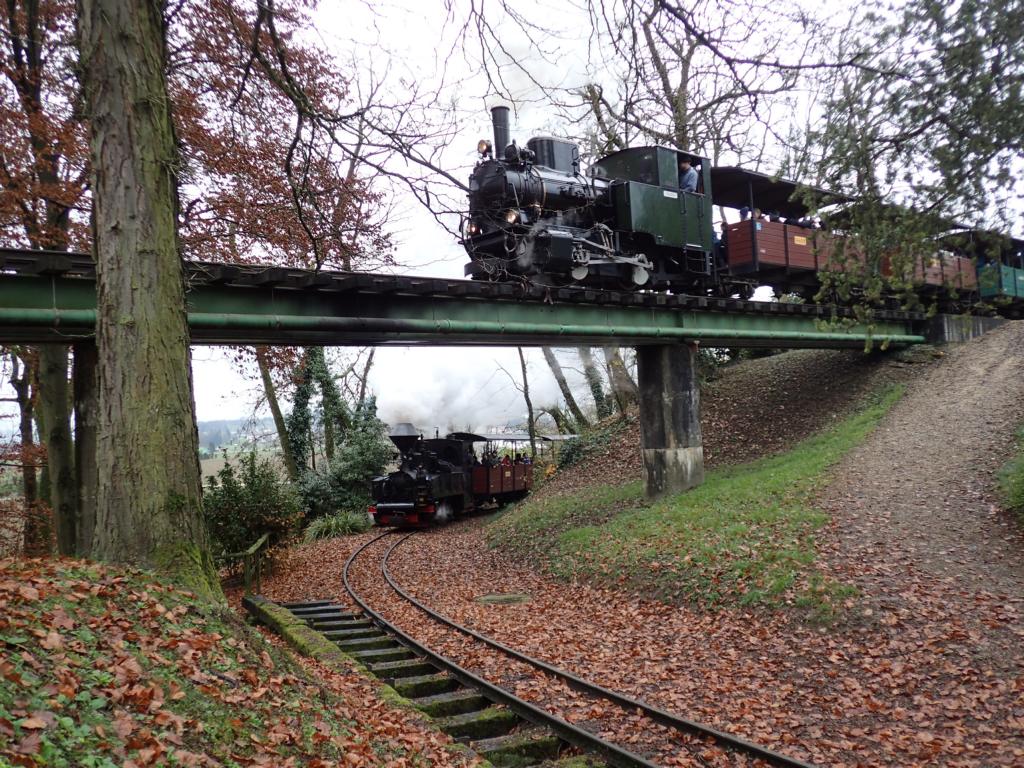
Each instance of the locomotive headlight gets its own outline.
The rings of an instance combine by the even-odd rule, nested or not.
[[[505,219],[508,224],[512,224],[516,223],[519,219],[519,211],[515,209],[509,209],[505,214]]]
[[[491,142],[485,139],[481,139],[478,143],[477,148],[478,153],[483,156],[487,156],[491,154],[492,148]]]
[[[480,233],[480,229],[479,225],[473,222],[468,222],[465,227],[465,232],[466,236],[474,236]]]

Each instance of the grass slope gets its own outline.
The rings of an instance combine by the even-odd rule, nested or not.
[[[85,767],[302,765],[317,768],[339,765],[433,765],[463,761],[447,752],[442,736],[407,723],[410,713],[392,709],[374,696],[372,683],[358,675],[318,674],[316,679],[287,652],[273,646],[226,609],[198,609],[192,596],[152,580],[149,575],[72,561],[7,561],[0,565],[0,766]]]
[[[621,584],[659,599],[692,601],[711,608],[726,603],[777,605],[792,601],[826,617],[847,590],[814,571],[814,533],[827,522],[827,516],[813,507],[812,499],[828,468],[867,436],[905,389],[897,384],[872,397],[861,409],[834,427],[799,443],[793,450],[748,463],[711,472],[702,487],[652,504],[643,501],[641,484],[593,486],[562,496],[529,500],[495,522],[487,533],[490,544],[537,562],[554,575],[566,578],[585,577],[601,583]]]
[[[1018,455],[1008,463],[1000,473],[999,483],[1004,503],[1008,509],[1012,510],[1024,517],[1024,426],[1018,431]]]

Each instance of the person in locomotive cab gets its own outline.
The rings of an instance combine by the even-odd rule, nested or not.
[[[695,193],[697,189],[698,179],[698,174],[688,158],[682,157],[679,162],[679,186],[682,191],[687,192]]]

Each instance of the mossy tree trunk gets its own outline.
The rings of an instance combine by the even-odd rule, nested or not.
[[[96,494],[97,478],[96,455],[97,433],[96,424],[98,407],[96,347],[94,341],[85,341],[74,344],[73,391],[75,431],[75,458],[79,520],[76,545],[77,554],[82,557],[91,557],[96,517]]]
[[[593,357],[592,350],[588,347],[578,347],[578,352],[584,367],[584,375],[591,390],[598,419],[603,419],[611,415],[612,409],[604,390],[602,378]]]
[[[176,215],[178,158],[166,82],[166,33],[161,3],[150,0],[80,0],[79,39],[87,115],[90,121],[97,271],[97,339],[99,395],[97,469],[97,516],[92,553],[97,559],[156,567],[206,599],[223,599],[212,560],[202,512],[201,485],[182,266],[177,247]]]
[[[39,347],[39,373],[40,389],[39,408],[42,414],[41,422],[45,431],[40,435],[47,447],[47,462],[49,481],[49,501],[54,515],[58,553],[70,556],[76,554],[78,519],[78,491],[75,472],[73,440],[70,427],[70,392],[68,380],[68,348],[64,345],[44,344]]]
[[[628,409],[638,403],[639,393],[636,383],[630,375],[619,349],[606,346],[603,350],[612,391],[617,405],[621,413],[625,414]]]

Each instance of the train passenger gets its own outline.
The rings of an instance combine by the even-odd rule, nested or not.
[[[693,168],[688,158],[681,158],[679,162],[679,186],[682,191],[694,193],[697,189],[698,177],[697,171]]]
[[[739,211],[741,221],[745,221],[749,219],[751,214],[751,210],[748,206],[743,206]]]
[[[502,457],[501,461],[501,465],[506,467],[512,465],[512,463],[508,455],[507,454]]]
[[[720,225],[721,233],[720,237],[716,237],[715,242],[715,249],[716,267],[721,270],[727,268],[727,250],[728,228],[728,222],[722,221]]]

